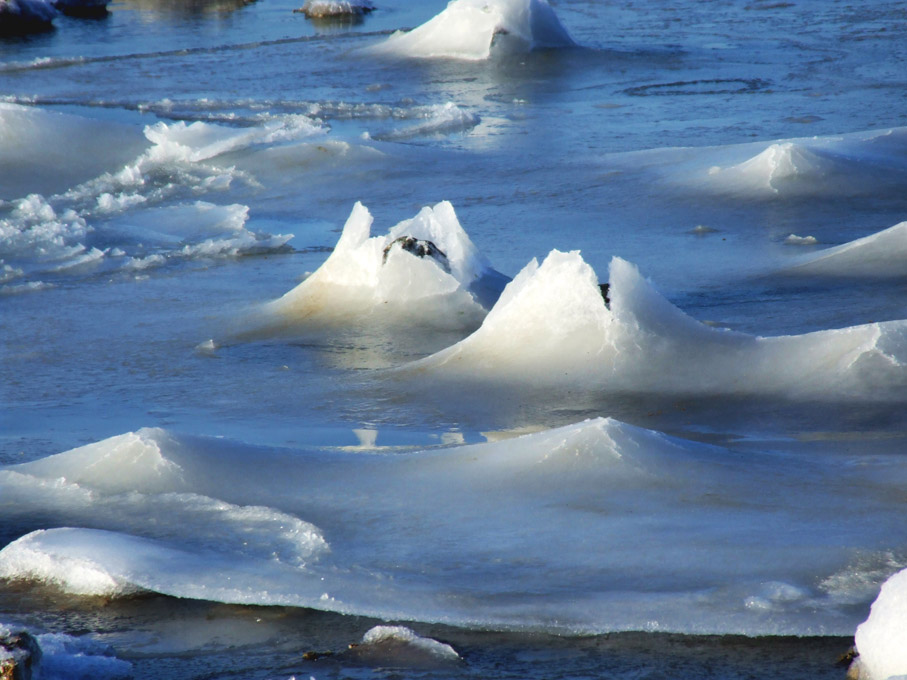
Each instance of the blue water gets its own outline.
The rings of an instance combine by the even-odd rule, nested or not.
[[[109,599],[66,594],[59,584],[0,580],[0,620],[107,644],[140,677],[435,677],[434,672],[460,677],[841,677],[833,657],[848,649],[850,625],[864,619],[880,581],[907,564],[907,536],[896,517],[905,433],[902,329],[891,325],[885,364],[854,377],[818,366],[812,392],[770,388],[799,367],[792,359],[737,372],[738,382],[721,384],[719,362],[698,364],[706,392],[692,378],[678,389],[581,384],[582,364],[560,382],[550,376],[556,350],[500,379],[410,381],[389,369],[449,347],[476,329],[454,316],[432,325],[397,321],[250,334],[251,319],[325,262],[357,200],[374,215],[373,237],[445,199],[479,251],[508,278],[553,249],[578,252],[603,283],[613,256],[631,262],[669,302],[697,321],[762,338],[907,320],[901,240],[885,244],[886,265],[864,254],[820,273],[792,274],[790,268],[830,248],[881,232],[907,219],[907,15],[899,2],[609,3],[561,0],[552,6],[577,47],[525,52],[499,37],[488,60],[385,58],[363,51],[436,16],[447,3],[386,0],[359,22],[314,22],[283,0],[115,0],[103,19],[57,18],[50,32],[0,42],[0,466],[20,465],[146,427],[164,428],[182,442],[161,454],[196,472],[179,491],[242,507],[265,507],[315,524],[334,548],[332,568],[349,573],[349,600],[367,602],[371,579],[400,582],[392,607],[288,607],[250,584],[242,601],[175,599],[194,585],[163,573],[150,593]],[[477,498],[464,526],[455,524],[470,497],[454,481],[496,479],[494,470],[426,473],[417,452],[541,432],[601,416],[678,438],[693,470],[720,448],[729,462],[684,482],[689,499],[654,500],[653,521],[634,552],[658,587],[641,588],[638,605],[659,589],[682,596],[724,586],[744,603],[751,584],[715,557],[740,508],[792,518],[772,538],[752,529],[766,562],[766,593],[780,582],[813,595],[845,571],[861,582],[810,618],[787,611],[781,587],[776,614],[751,627],[727,608],[690,604],[682,624],[606,624],[577,604],[609,593],[603,570],[578,573],[584,540],[601,535],[608,512],[628,522],[645,508],[595,495],[567,463],[553,470],[539,536],[560,526],[562,547],[531,541],[535,502],[516,496],[531,468]],[[184,514],[108,499],[103,475],[79,480],[69,463],[48,463],[26,502],[9,478],[0,479],[0,548],[35,530],[74,527],[160,539],[154,527],[179,526]],[[299,660],[304,650],[340,650],[381,619],[399,620],[458,649],[462,664],[425,671],[409,658]],[[307,484],[322,458],[349,449],[410,456],[428,492],[397,507],[353,473]],[[692,580],[654,561],[675,513],[706,532],[709,550],[684,544]],[[486,586],[510,606],[527,608],[525,627],[464,605]],[[146,469],[97,463],[120,494],[143,494]],[[793,166],[726,172],[794,139]],[[269,481],[227,460],[284,460],[296,461]],[[444,535],[409,531],[412,511],[461,540],[462,564]],[[678,482],[661,462],[635,502]],[[653,367],[670,355],[640,334],[637,347]],[[502,590],[524,567],[531,576],[522,596]],[[451,602],[449,611],[429,608],[407,589]],[[536,319],[527,323],[525,347],[549,331]],[[184,452],[193,435],[208,438],[199,459]],[[73,497],[51,496],[54,479],[66,479]],[[623,460],[644,467],[652,461],[622,448]],[[96,515],[79,504],[80,491],[90,492]],[[757,637],[769,631],[828,637]],[[227,542],[227,531],[212,523],[213,540]],[[207,550],[185,534],[180,548]],[[266,548],[256,578],[269,574]],[[361,504],[344,495],[361,484]],[[487,498],[496,521],[481,519]],[[397,489],[391,475],[373,483]],[[859,474],[855,489],[838,481]]]

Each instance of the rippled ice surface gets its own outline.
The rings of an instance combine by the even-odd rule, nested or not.
[[[902,517],[907,376],[907,143],[905,10],[897,3],[604,3],[561,0],[550,9],[538,3],[386,2],[359,20],[308,21],[291,2],[121,0],[99,21],[59,17],[52,33],[0,40],[0,396],[0,624],[26,624],[42,635],[52,677],[342,677],[383,673],[484,677],[751,677],[842,677],[835,665],[886,577],[907,565]],[[390,636],[368,630],[385,622],[409,627]],[[303,661],[305,651],[343,653]]]

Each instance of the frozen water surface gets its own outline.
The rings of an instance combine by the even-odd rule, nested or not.
[[[289,0],[118,0],[101,19],[57,16],[50,32],[0,40],[0,630],[31,629],[45,650],[47,677],[444,677],[844,677],[834,660],[856,641],[873,680],[905,672],[892,648],[907,545],[903,523],[907,261],[907,39],[901,3],[603,3],[574,0],[383,2],[361,16],[309,19]]]

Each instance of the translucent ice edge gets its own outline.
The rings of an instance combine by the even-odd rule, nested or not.
[[[539,385],[568,385],[611,392],[810,395],[817,398],[851,396],[873,399],[901,398],[907,385],[907,321],[876,323],[791,336],[760,337],[709,327],[688,316],[665,299],[630,262],[614,257],[610,267],[610,308],[604,302],[595,273],[577,252],[564,253],[554,250],[540,266],[534,259],[509,283],[479,329],[459,343],[402,368],[408,374],[490,381],[530,382]]]
[[[468,60],[483,60],[489,57],[495,36],[505,34],[509,45],[517,44],[523,50],[553,47],[567,47],[576,45],[546,0],[453,0],[443,11],[424,24],[406,33],[397,32],[382,43],[369,49],[370,53],[404,57],[431,58],[447,57]]]
[[[903,567],[907,546],[900,499],[907,472],[902,456],[878,456],[856,463],[848,457],[736,453],[601,418],[503,441],[416,452],[363,455],[358,452],[269,449],[215,439],[180,437],[156,428],[129,433],[27,464],[0,468],[0,510],[11,525],[35,516],[53,517],[59,526],[26,534],[0,550],[0,578],[40,581],[74,593],[112,597],[145,590],[176,596],[246,604],[302,606],[393,620],[444,622],[465,626],[589,633],[628,630],[747,634],[846,635],[854,631],[885,578]]]

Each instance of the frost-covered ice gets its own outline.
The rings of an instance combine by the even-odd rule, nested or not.
[[[51,190],[61,185],[70,187],[65,193],[31,194],[21,198],[12,197],[7,206],[0,205],[0,263],[5,293],[21,290],[49,272],[68,275],[119,271],[127,273],[157,267],[175,259],[219,258],[278,251],[292,238],[292,234],[274,234],[246,228],[250,208],[240,204],[219,205],[199,197],[215,197],[236,182],[254,184],[252,175],[237,168],[235,153],[259,167],[280,150],[290,154],[313,139],[323,139],[325,131],[303,115],[269,119],[252,128],[232,128],[206,123],[158,123],[145,127],[146,149],[114,171],[107,171],[89,179],[65,169],[56,171],[58,161],[81,167],[73,158],[87,151],[82,145],[67,140],[94,136],[94,123],[83,123],[79,117],[32,111],[24,107],[0,104],[1,129],[10,129],[9,140],[0,139],[0,144],[14,159],[30,155],[18,132],[25,130],[25,144],[55,149],[42,161],[28,160],[21,171]],[[105,135],[113,145],[123,132],[116,127]],[[114,163],[123,156],[111,152],[107,162]],[[268,158],[254,160],[259,151]],[[68,183],[77,178],[81,181],[74,186]]]
[[[14,201],[8,217],[0,220],[0,255],[3,259],[59,262],[84,253],[87,249],[83,242],[90,229],[85,219],[73,210],[66,210],[59,214],[42,195],[33,194]]]
[[[868,604],[877,586],[899,563],[890,556],[907,548],[897,491],[907,478],[907,470],[899,456],[879,456],[855,466],[851,456],[831,457],[821,463],[773,453],[736,454],[726,449],[680,440],[608,419],[599,419],[497,442],[404,453],[268,449],[212,439],[183,438],[159,429],[140,430],[31,463],[0,469],[0,510],[12,521],[38,511],[58,518],[59,527],[31,532],[0,550],[0,574],[5,578],[38,580],[74,593],[115,596],[147,589],[175,596],[251,604],[295,605],[361,615],[497,627],[570,631],[658,630],[697,633],[794,634],[847,634],[859,623],[859,604]],[[863,518],[869,511],[875,520],[868,527]]]
[[[402,324],[420,324],[459,327],[476,323],[493,304],[508,278],[493,269],[462,228],[450,203],[442,202],[432,207],[425,207],[415,217],[398,223],[383,236],[371,236],[372,216],[360,202],[355,205],[331,254],[321,267],[295,288],[268,306],[267,312],[298,328],[348,325],[362,319],[398,318]],[[414,239],[415,243],[407,244],[406,238]]]
[[[568,385],[608,392],[813,395],[857,395],[869,399],[898,398],[907,383],[907,321],[877,323],[792,336],[760,337],[710,327],[697,321],[666,301],[632,264],[615,257],[610,266],[610,308],[604,303],[594,271],[583,261],[579,253],[552,251],[540,266],[535,259],[514,278],[476,332],[455,345],[402,369],[416,378],[424,372],[433,377],[466,378],[488,382],[507,381],[552,385]]]
[[[856,648],[859,654],[856,664],[860,680],[886,680],[907,677],[907,569],[894,575],[883,584],[878,597],[872,605],[869,618],[857,628],[855,636]]]
[[[516,45],[525,50],[538,48],[567,47],[576,45],[546,0],[453,0],[442,12],[424,24],[406,33],[397,33],[378,46],[370,49],[372,53],[409,57],[428,58],[448,57],[469,60],[480,60],[489,58],[495,36],[506,36],[507,44]]]

